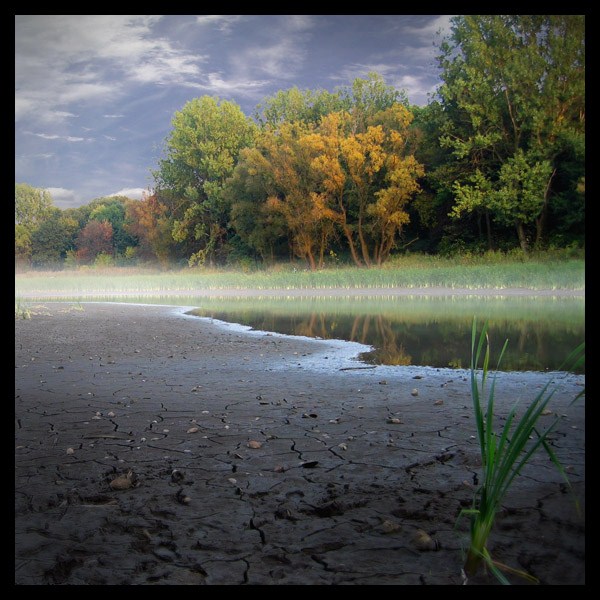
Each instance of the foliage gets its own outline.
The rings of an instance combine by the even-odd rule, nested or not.
[[[53,206],[53,201],[49,192],[40,188],[36,188],[24,183],[19,183],[15,185],[15,224],[24,225],[30,232],[33,227],[41,223],[47,215]]]
[[[60,209],[53,208],[47,215],[45,220],[36,227],[31,235],[31,261],[34,266],[41,266],[58,265],[65,259],[67,252],[73,248],[75,237],[77,233],[77,223],[72,219],[64,215]]]
[[[30,231],[24,224],[17,223],[15,226],[15,258],[17,263],[28,263],[32,252],[32,244]]]
[[[105,221],[111,224],[113,231],[113,239],[114,253],[120,255],[124,253],[127,247],[135,242],[124,226],[125,222],[126,206],[133,201],[125,197],[118,197],[99,198],[95,200],[96,205],[89,214],[88,221]]]
[[[113,232],[112,225],[107,221],[99,221],[91,220],[81,231],[77,237],[76,244],[78,261],[85,263],[91,262],[101,253],[112,255],[113,251]]]
[[[330,113],[348,109],[350,105],[350,99],[342,97],[339,93],[331,93],[325,90],[300,90],[295,86],[287,90],[280,90],[272,96],[265,98],[262,103],[257,106],[255,113],[255,119],[263,129],[267,127],[276,128],[285,122],[301,122],[305,124],[317,124],[325,116]]]
[[[498,565],[491,557],[487,547],[487,542],[501,503],[514,481],[538,449],[543,448],[567,482],[566,474],[553,451],[547,442],[548,435],[560,420],[557,415],[547,428],[540,432],[538,422],[554,393],[550,381],[546,384],[523,413],[517,417],[517,403],[512,407],[500,430],[495,432],[495,388],[496,380],[494,376],[488,393],[486,405],[482,407],[482,400],[485,396],[489,370],[490,349],[486,322],[478,338],[475,318],[472,325],[471,365],[471,391],[482,465],[482,482],[474,497],[473,508],[461,511],[461,515],[465,514],[471,517],[470,544],[464,567],[467,577],[475,575],[482,560],[503,584],[508,582]],[[576,364],[583,362],[584,344],[581,344],[566,361]],[[500,354],[499,364],[506,349],[507,339]],[[477,377],[481,357],[481,380]],[[582,391],[574,401],[583,395]]]
[[[225,241],[228,221],[226,207],[222,197],[223,184],[232,173],[241,149],[250,145],[253,140],[255,127],[235,103],[207,96],[190,100],[181,110],[175,113],[172,121],[173,129],[166,142],[166,157],[160,161],[159,168],[154,174],[159,194],[163,190],[170,191],[177,200],[178,204],[173,223],[172,235],[175,241],[182,242],[188,241],[195,250],[189,259],[190,265],[214,260]]]
[[[101,252],[95,256],[93,263],[94,267],[101,268],[105,268],[114,266],[115,262],[114,257],[110,254],[103,252]]]
[[[522,249],[528,249],[526,227],[532,223],[535,228],[535,243],[540,244],[544,235],[547,217],[556,189],[552,181],[561,164],[561,155],[572,147],[583,143],[585,120],[584,88],[585,60],[584,17],[571,15],[471,15],[452,18],[452,32],[440,47],[439,62],[444,83],[438,92],[449,119],[444,123],[440,143],[449,149],[462,170],[463,178],[459,178],[454,216],[460,215],[468,207],[504,223],[509,220],[515,225]],[[481,188],[467,189],[476,173],[498,187],[495,194],[481,194]],[[519,202],[527,203],[525,215],[514,209]],[[516,187],[523,188],[523,193],[515,192]],[[489,220],[487,237],[491,240]]]

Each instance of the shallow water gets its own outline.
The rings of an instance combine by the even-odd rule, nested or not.
[[[565,369],[564,360],[585,339],[585,298],[440,296],[386,297],[350,296],[342,297],[277,298],[269,297],[219,297],[203,298],[165,295],[153,297],[105,299],[126,302],[197,306],[190,314],[245,325],[258,330],[318,338],[347,340],[371,346],[372,350],[361,355],[363,361],[370,364],[426,366],[441,368],[469,368],[472,324],[474,316],[480,325],[488,321],[491,346],[491,367],[495,368],[504,341],[508,338],[508,345],[498,370],[507,371],[552,371]],[[584,373],[583,367],[576,372]]]
[[[362,354],[361,359],[372,364],[468,368],[470,361],[471,333],[473,317],[481,324],[487,320],[492,351],[491,364],[495,366],[504,342],[508,338],[508,345],[500,366],[501,371],[529,371],[561,370],[568,354],[584,340],[584,299],[522,298],[419,298],[369,299],[329,299],[280,300],[264,299],[259,302],[242,299],[202,300],[203,307],[192,312],[197,315],[248,325],[255,329],[327,339],[341,339],[373,346],[373,351]]]

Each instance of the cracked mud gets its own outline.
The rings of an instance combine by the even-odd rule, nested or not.
[[[83,312],[66,303],[48,304],[29,319],[16,321],[15,482],[15,583],[29,584],[459,584],[468,523],[456,520],[461,509],[469,506],[481,471],[465,371],[406,368],[386,369],[383,386],[381,368],[360,369],[358,362],[330,371],[311,369],[309,363],[330,357],[337,350],[326,342],[235,332],[206,321],[184,318],[170,307],[85,304]],[[557,377],[558,390],[549,406],[562,417],[550,443],[568,473],[582,509],[578,514],[572,494],[545,455],[537,455],[508,494],[490,539],[489,550],[498,561],[529,572],[545,584],[585,583],[584,401],[568,406],[585,380],[580,376]],[[499,374],[498,411],[501,418],[518,398],[526,403],[549,378],[542,373]],[[434,542],[422,548],[414,540],[424,531]],[[482,572],[469,583],[496,583]]]

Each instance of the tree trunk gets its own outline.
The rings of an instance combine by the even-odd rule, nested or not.
[[[363,234],[362,227],[362,218],[363,217],[359,216],[358,227],[359,241],[360,239],[362,253],[364,262],[367,267],[371,267],[371,261],[367,244]]]
[[[349,226],[345,223],[343,223],[342,228],[348,242],[351,254],[354,261],[357,266],[363,266],[363,263],[358,255],[354,241],[352,237],[352,233]]]
[[[544,194],[544,200],[542,208],[540,214],[536,219],[536,233],[535,244],[536,248],[540,246],[543,238],[548,209],[549,199],[551,184],[553,178],[556,172],[556,169],[554,169],[548,181]]]
[[[527,253],[529,249],[526,235],[524,225],[522,222],[517,222],[516,227],[519,240],[520,246],[524,253]]]

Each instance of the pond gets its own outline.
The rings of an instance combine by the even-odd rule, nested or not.
[[[327,339],[342,339],[372,346],[373,350],[359,356],[364,362],[372,364],[468,368],[470,363],[471,330],[474,316],[480,325],[488,320],[492,365],[494,369],[504,342],[508,338],[508,345],[499,370],[512,371],[544,371],[562,370],[566,356],[584,340],[584,298],[482,298],[449,296],[445,297],[342,298],[264,299],[203,299],[201,308],[194,310],[191,314],[246,325],[259,330]]]
[[[440,296],[376,297],[354,296],[338,297],[210,297],[164,296],[159,298],[118,298],[118,301],[197,306],[190,314],[245,325],[257,330],[327,339],[340,339],[369,345],[374,349],[359,356],[361,360],[370,364],[424,366],[449,368],[468,368],[470,363],[471,328],[474,316],[480,325],[488,320],[491,348],[491,367],[495,368],[504,341],[508,338],[508,346],[499,368],[505,371],[546,371],[563,370],[565,358],[585,339],[585,299],[581,297],[511,297]],[[584,366],[576,371],[584,373]]]

